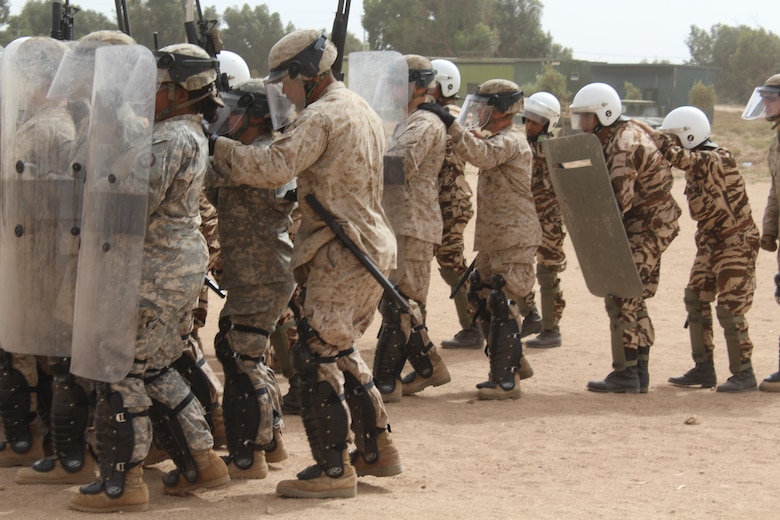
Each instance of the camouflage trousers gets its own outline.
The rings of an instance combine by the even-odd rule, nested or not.
[[[536,253],[537,277],[541,292],[543,325],[545,330],[550,330],[557,325],[561,318],[566,305],[560,285],[559,273],[565,270],[567,265],[563,245],[566,234],[563,228],[561,218],[539,220],[542,228],[542,241]],[[552,316],[547,309],[552,309]]]
[[[533,257],[537,247],[526,247],[508,250],[486,252],[480,251],[476,258],[475,271],[478,272],[483,283],[489,283],[494,274],[499,274],[504,278],[505,284],[503,290],[508,300],[514,300],[523,317],[527,315],[533,306],[534,267]],[[492,289],[486,288],[478,292],[479,296],[486,299]]]
[[[627,234],[633,257],[643,288],[643,293],[641,297],[627,299],[608,296],[606,304],[608,314],[610,314],[610,327],[623,329],[623,349],[637,349],[641,347],[649,347],[654,344],[655,334],[654,328],[648,313],[645,300],[653,297],[657,291],[660,275],[661,257],[679,232],[679,225],[674,221],[669,224],[658,224],[653,228],[640,229],[643,226],[627,226]],[[612,312],[613,304],[618,308]],[[636,233],[631,231],[637,229]]]
[[[744,317],[752,306],[756,282],[755,266],[759,245],[759,232],[755,225],[746,231],[721,240],[696,233],[697,252],[690,274],[688,286],[696,295],[699,302],[699,309],[704,327],[704,344],[710,354],[714,349],[712,303],[717,299],[717,306],[724,308],[739,319],[735,320],[736,330],[739,340],[742,362],[751,359],[753,345],[748,333],[748,323]]]
[[[311,261],[295,270],[296,280],[303,285],[302,315],[317,333],[316,337],[308,341],[313,354],[325,357],[334,357],[354,347],[354,343],[363,335],[373,320],[383,289],[347,248],[334,240],[319,250]],[[387,428],[388,416],[379,392],[373,384],[373,374],[356,349],[348,355],[341,357],[334,363],[318,363],[318,381],[328,381],[338,395],[343,396],[345,391],[344,373],[348,372],[367,388],[374,409],[377,428]],[[347,416],[351,417],[346,401],[342,400]],[[353,436],[350,432],[348,441],[354,441]]]
[[[450,270],[460,275],[467,269],[467,263],[464,256],[465,245],[464,240],[464,233],[469,221],[474,215],[472,200],[472,191],[464,175],[461,173],[442,183],[439,194],[439,200],[443,221],[442,243],[434,246],[434,254],[441,269]]]
[[[405,296],[417,302],[421,309],[425,310],[430,283],[431,271],[431,262],[433,255],[434,244],[411,237],[405,236],[397,236],[398,251],[397,268],[390,273],[389,277],[390,281],[397,285],[400,292]]]

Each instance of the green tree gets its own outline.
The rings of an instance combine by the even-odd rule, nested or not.
[[[571,94],[567,89],[567,81],[566,76],[556,69],[553,65],[548,63],[543,65],[543,69],[541,73],[536,75],[536,82],[522,85],[522,89],[526,96],[539,92],[549,92],[556,96],[563,106],[570,99]]]
[[[542,31],[541,18],[543,7],[541,0],[495,0],[491,25],[499,31],[500,43],[496,53],[496,57],[524,58],[570,59],[572,54],[570,49],[555,45],[551,33]]]
[[[771,75],[780,69],[780,37],[763,29],[756,29],[746,26],[734,27],[718,24],[711,28],[708,32],[693,25],[686,41],[692,58],[690,64],[715,66],[720,68],[715,86],[718,97],[726,102],[739,103],[745,101],[754,87],[761,84]]]
[[[244,4],[241,8],[235,7],[226,8],[222,16],[223,23],[222,36],[225,48],[239,54],[247,63],[254,77],[264,76],[268,71],[268,54],[271,48],[282,36],[294,29],[292,26],[284,27],[278,13],[270,13],[266,4],[255,6],[253,10],[248,4]]]
[[[707,114],[708,117],[712,122],[714,114],[714,108],[717,98],[714,85],[712,84],[705,85],[702,81],[696,80],[689,92],[688,97],[689,104],[699,108]]]
[[[8,21],[10,14],[10,7],[9,0],[0,0],[0,26],[5,25]]]
[[[25,36],[50,36],[52,28],[52,5],[50,1],[44,0],[28,0],[18,15],[8,15],[8,3],[4,0],[0,0],[0,20],[4,17],[7,24],[3,31],[0,31],[0,44],[4,46],[17,38]],[[96,30],[105,29],[115,29],[116,25],[103,14],[93,10],[83,10],[79,9],[74,15],[74,40]],[[77,4],[72,4],[73,9],[79,8]]]
[[[642,100],[642,95],[641,90],[630,82],[625,80],[624,85],[625,95],[624,99],[633,99]]]

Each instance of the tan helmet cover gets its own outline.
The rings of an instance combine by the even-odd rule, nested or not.
[[[269,53],[269,67],[271,71],[268,78],[272,81],[280,79],[283,73],[289,73],[290,77],[294,77],[300,74],[305,78],[310,78],[327,71],[331,68],[337,57],[338,52],[336,46],[317,30],[301,29],[288,34],[279,40],[271,49]],[[324,43],[324,48],[320,51],[313,48],[319,43]],[[321,37],[325,42],[320,42]],[[318,60],[315,64],[313,60]]]

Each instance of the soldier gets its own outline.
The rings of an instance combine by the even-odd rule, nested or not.
[[[222,103],[216,88],[216,63],[202,48],[189,44],[167,46],[156,53],[160,82],[156,97],[151,152],[152,160],[140,158],[151,169],[145,200],[146,218],[136,339],[129,373],[116,382],[102,382],[96,385],[97,397],[95,419],[100,478],[71,496],[70,508],[88,512],[145,511],[148,507],[148,490],[142,478],[142,462],[150,449],[152,429],[178,467],[163,476],[164,493],[181,496],[193,489],[215,487],[230,481],[227,466],[212,449],[213,441],[202,407],[179,372],[170,368],[171,363],[182,355],[182,344],[179,333],[182,317],[189,313],[203,283],[208,255],[205,241],[198,229],[200,222],[198,201],[208,162],[208,143],[201,125],[202,119],[213,120]],[[131,165],[120,162],[108,182],[132,169]]]
[[[752,344],[748,334],[748,326],[745,316],[752,304],[755,287],[755,263],[759,246],[759,231],[752,218],[744,181],[730,152],[710,142],[710,126],[706,115],[698,108],[685,106],[676,108],[667,115],[653,138],[665,158],[675,167],[685,171],[687,195],[691,216],[698,224],[696,235],[697,252],[685,292],[685,303],[688,314],[687,322],[695,367],[680,377],[671,377],[668,382],[678,386],[712,388],[717,383],[713,359],[713,324],[711,303],[717,295],[716,316],[725,333],[731,375],[727,382],[716,387],[718,392],[740,392],[757,389],[751,362]]]
[[[773,253],[778,250],[777,241],[780,230],[780,191],[777,187],[780,174],[780,120],[780,74],[776,74],[769,77],[763,85],[756,87],[742,114],[742,118],[749,120],[762,118],[771,123],[774,130],[768,153],[768,162],[771,179],[771,184],[763,217],[760,244],[760,248]],[[780,369],[764,379],[759,386],[759,390],[770,392],[780,392]],[[780,304],[780,276],[775,275],[775,283],[777,287],[775,294],[776,301]],[[778,251],[777,259],[778,265],[778,272],[780,272],[780,251]]]
[[[469,300],[475,318],[482,328],[487,341],[490,371],[488,380],[477,385],[479,399],[496,400],[521,397],[519,381],[534,373],[522,353],[521,338],[538,325],[538,315],[534,318],[530,302],[533,297],[533,258],[541,241],[541,230],[534,206],[531,185],[532,154],[528,142],[514,125],[513,119],[523,106],[523,93],[515,83],[502,79],[492,79],[481,84],[475,93],[468,96],[457,123],[443,110],[436,111],[445,123],[453,140],[455,153],[478,168],[477,210],[474,248],[477,252],[474,271],[470,276]]]
[[[560,208],[551,182],[544,152],[544,140],[553,137],[552,132],[560,118],[560,103],[554,95],[547,92],[538,92],[525,99],[523,115],[527,137],[534,156],[533,166],[532,187],[536,209],[542,231],[542,241],[536,253],[536,275],[540,288],[542,315],[542,331],[538,336],[526,341],[526,347],[545,348],[559,347],[561,343],[559,324],[565,305],[558,274],[566,269],[566,260],[563,248],[565,234]]]
[[[288,235],[292,211],[296,204],[287,193],[295,189],[295,180],[277,189],[261,189],[248,186],[222,187],[216,190],[216,201],[219,218],[218,229],[222,248],[223,264],[221,287],[228,290],[226,302],[221,312],[218,332],[214,341],[217,356],[223,366],[226,388],[223,401],[229,454],[226,460],[232,479],[263,479],[268,472],[267,462],[281,462],[288,457],[281,437],[282,417],[279,390],[274,374],[265,363],[269,339],[295,288],[290,262],[293,247]],[[234,139],[247,146],[265,147],[272,141],[272,128],[268,101],[262,80],[250,79],[236,85],[224,98],[229,116],[217,133]],[[225,177],[241,169],[242,164],[231,164],[219,156],[212,160],[212,167]]]
[[[613,370],[604,380],[588,382],[587,389],[596,392],[633,393],[646,393],[649,385],[648,365],[650,348],[654,341],[654,330],[647,309],[646,300],[654,296],[659,282],[661,256],[679,232],[678,220],[681,210],[670,193],[673,181],[670,168],[652,140],[650,128],[635,121],[621,117],[621,101],[615,89],[605,83],[592,83],[582,88],[575,96],[570,106],[573,127],[596,135],[601,142],[613,189],[643,288],[642,296],[634,298],[620,298],[610,295],[605,298],[606,309],[610,320],[613,366]]]
[[[434,254],[434,247],[441,243],[443,224],[439,201],[438,180],[445,154],[446,144],[446,129],[435,115],[426,110],[419,110],[419,106],[426,103],[428,92],[436,75],[430,60],[420,55],[404,55],[408,70],[408,98],[406,119],[395,128],[388,156],[397,158],[403,183],[385,188],[383,203],[392,223],[398,244],[398,266],[390,275],[390,281],[395,284],[402,295],[410,300],[419,310],[423,323],[412,324],[409,314],[402,314],[390,295],[384,294],[378,308],[382,317],[374,364],[374,375],[377,386],[385,402],[398,402],[402,396],[416,393],[429,386],[438,386],[448,383],[451,379],[445,363],[427,337],[424,323],[427,297],[430,283],[430,264]],[[407,357],[414,370],[401,379],[401,373]]]
[[[281,481],[276,492],[284,496],[308,498],[353,497],[357,494],[357,475],[389,476],[402,472],[399,454],[390,440],[387,414],[371,372],[353,345],[370,324],[382,291],[359,261],[348,251],[308,204],[301,204],[302,218],[290,263],[297,282],[303,284],[297,340],[291,352],[301,388],[301,415],[316,464],[298,473],[297,479]],[[287,127],[269,146],[248,146],[222,136],[214,141],[214,162],[232,167],[229,177],[210,171],[209,185],[219,187],[244,185],[267,189],[279,187],[297,177],[299,200],[314,194],[343,225],[347,233],[386,274],[395,263],[395,243],[391,227],[381,206],[384,133],[381,120],[360,97],[336,80],[330,69],[337,57],[337,48],[316,30],[297,30],[281,38],[269,52],[270,73],[265,85],[275,129]],[[351,458],[348,450],[350,418],[358,451]]]
[[[444,163],[439,174],[439,204],[441,209],[443,222],[442,242],[434,247],[434,254],[439,265],[441,276],[451,288],[455,287],[468,268],[464,253],[464,234],[466,226],[474,214],[472,199],[473,194],[464,173],[465,162],[453,152],[452,140],[448,135]],[[456,119],[460,113],[460,108],[457,103],[461,80],[460,73],[456,65],[448,60],[437,59],[432,61],[432,65],[436,72],[436,83],[430,94],[438,105],[443,107]],[[485,341],[480,327],[472,321],[468,310],[467,291],[469,286],[465,283],[454,297],[457,314],[461,329],[454,337],[440,342],[443,348],[481,348]]]

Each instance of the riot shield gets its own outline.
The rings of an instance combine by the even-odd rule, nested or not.
[[[73,304],[80,226],[83,173],[78,165],[72,161],[76,135],[75,125],[67,103],[61,100],[48,100],[46,95],[67,47],[64,43],[44,36],[14,40],[5,51],[2,68],[2,155],[0,201],[0,337],[0,343],[5,350],[18,353],[65,357],[70,354],[72,334]]]
[[[639,297],[642,293],[642,285],[633,257],[610,181],[601,146],[597,137],[591,134],[579,134],[545,141],[546,158],[556,196],[589,291],[596,296],[604,297],[610,295],[626,298]]]
[[[123,378],[132,366],[137,332],[150,166],[153,162],[152,145],[156,82],[156,63],[150,50],[138,45],[102,47],[96,50],[95,73],[91,105],[83,218],[76,288],[71,372],[82,377],[105,382],[115,382]]]

